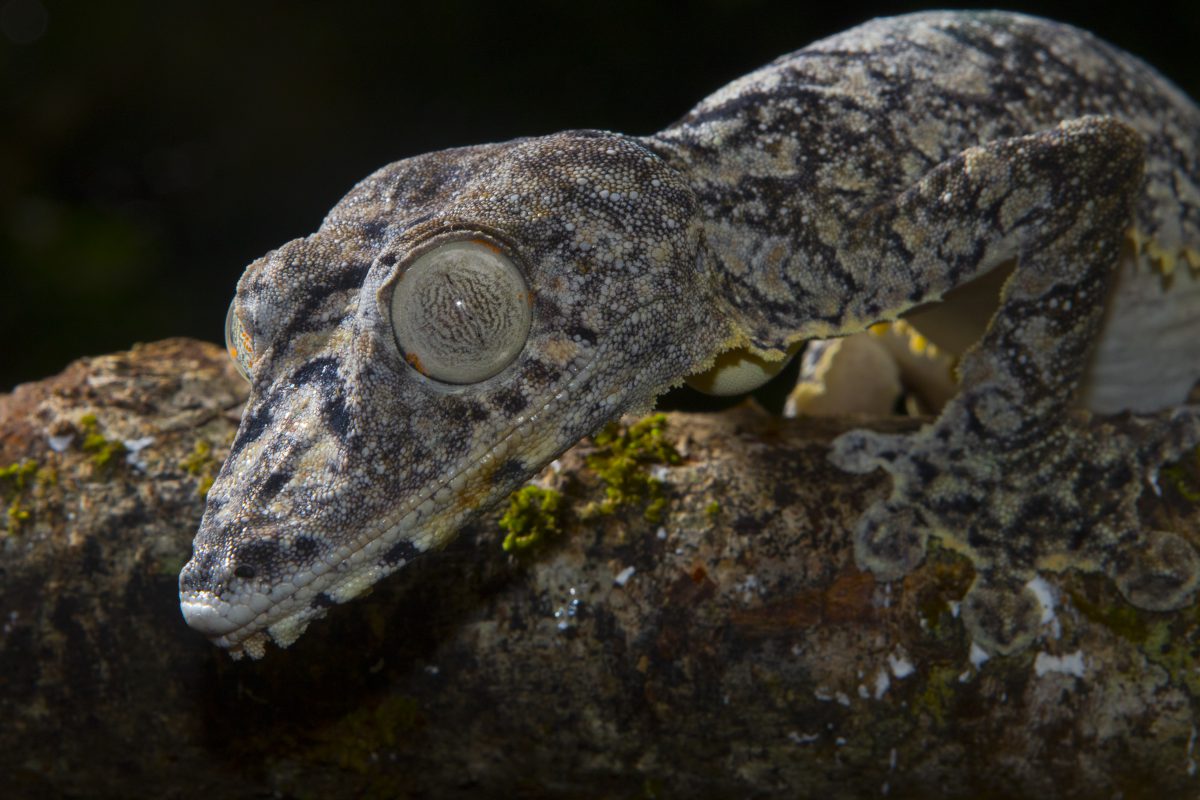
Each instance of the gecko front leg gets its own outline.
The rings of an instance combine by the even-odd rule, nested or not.
[[[1135,132],[1112,119],[1090,118],[1066,123],[1053,130],[972,149],[938,169],[870,221],[872,239],[908,245],[919,237],[922,249],[952,265],[958,259],[991,261],[1016,255],[1018,264],[982,341],[965,355],[961,368],[962,389],[934,423],[914,434],[890,435],[856,430],[837,439],[832,460],[851,473],[885,468],[893,478],[892,495],[867,509],[854,532],[858,564],[884,580],[902,577],[922,560],[929,535],[972,558],[978,575],[964,602],[964,621],[976,641],[993,652],[1008,653],[1024,648],[1036,633],[1041,607],[1025,584],[1038,570],[1085,564],[1111,575],[1130,602],[1152,610],[1183,606],[1200,581],[1200,557],[1182,537],[1165,531],[1144,532],[1135,507],[1143,488],[1153,482],[1160,466],[1200,443],[1200,414],[1187,406],[1145,417],[1096,418],[1071,404],[1102,318],[1107,292],[1141,181],[1143,145]]]

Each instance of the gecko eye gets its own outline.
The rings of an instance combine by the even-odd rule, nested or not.
[[[241,376],[250,382],[250,368],[253,358],[253,350],[250,339],[235,311],[236,297],[230,304],[225,323],[225,337],[227,350]]]
[[[419,256],[401,275],[391,298],[391,318],[396,340],[407,361],[421,373],[436,380],[454,384],[475,383],[495,375],[514,359],[526,342],[530,325],[530,292],[520,271],[496,246],[484,240],[458,240],[439,246]]]

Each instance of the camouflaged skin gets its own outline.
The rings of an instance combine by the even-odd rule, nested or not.
[[[807,47],[719,90],[672,128],[647,138],[584,131],[435,153],[387,166],[352,190],[313,236],[290,243],[251,265],[239,284],[235,310],[250,348],[251,397],[233,449],[211,491],[192,559],[180,575],[181,604],[188,622],[234,653],[261,655],[268,637],[285,647],[315,618],[454,534],[463,521],[504,497],[557,454],[620,413],[647,407],[659,393],[735,346],[776,358],[798,340],[849,334],[928,302],[1008,259],[1019,262],[983,341],[962,361],[962,390],[933,425],[906,437],[855,431],[839,439],[833,459],[847,471],[890,470],[892,496],[866,510],[856,533],[856,558],[882,580],[899,578],[921,560],[929,534],[972,557],[979,576],[965,603],[965,621],[975,641],[1000,652],[1019,650],[1035,635],[1038,600],[1022,586],[1039,568],[1104,570],[1135,605],[1162,610],[1189,602],[1200,574],[1196,551],[1181,533],[1144,530],[1134,505],[1161,465],[1200,442],[1200,415],[1172,385],[1147,387],[1153,415],[1099,418],[1073,406],[1092,349],[1113,323],[1103,313],[1124,251],[1131,279],[1158,289],[1176,263],[1195,265],[1200,209],[1196,155],[1200,111],[1143,63],[1067,26],[1011,14],[938,12],[876,21]],[[389,301],[404,267],[425,250],[454,237],[481,239],[509,254],[528,280],[533,319],[528,343],[512,365],[477,385],[451,386],[428,379],[404,360],[391,331]],[[1161,360],[1200,378],[1200,350],[1186,337]],[[1200,319],[1195,292],[1166,292],[1173,320]],[[1141,320],[1120,332],[1152,355],[1158,343],[1153,322]]]

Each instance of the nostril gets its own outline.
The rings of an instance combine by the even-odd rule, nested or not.
[[[243,579],[253,579],[257,574],[255,568],[247,564],[243,564],[236,567],[232,573],[237,577]]]
[[[214,561],[211,557],[197,556],[187,562],[179,573],[179,585],[181,591],[195,591],[207,588],[213,573]]]

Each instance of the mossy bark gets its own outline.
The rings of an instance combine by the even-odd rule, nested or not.
[[[539,480],[562,494],[561,535],[528,557],[505,554],[496,509],[449,546],[385,582],[367,598],[333,609],[289,650],[270,649],[265,660],[234,662],[185,627],[177,609],[176,579],[203,509],[201,493],[232,437],[245,389],[221,350],[211,345],[175,339],[75,363],[60,375],[0,397],[0,468],[34,462],[0,481],[11,530],[0,535],[0,768],[6,797],[862,797],[1187,797],[1200,795],[1196,721],[1200,707],[1200,614],[1195,606],[1165,615],[1133,610],[1102,576],[1073,574],[1045,576],[1059,602],[1039,641],[1024,653],[980,662],[955,611],[974,574],[963,557],[937,549],[904,581],[883,585],[855,568],[849,536],[860,509],[887,489],[887,477],[844,475],[826,460],[829,440],[847,425],[773,419],[747,408],[716,415],[669,415],[664,435],[683,458],[676,464],[644,464],[667,500],[658,523],[633,504],[596,516],[606,493],[582,443]],[[1166,491],[1143,516],[1196,539],[1200,511],[1179,493]],[[101,464],[91,436],[120,443]],[[916,422],[882,419],[875,426],[900,429]]]

